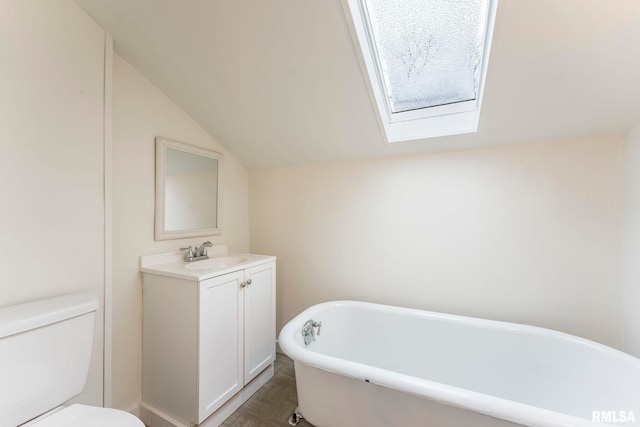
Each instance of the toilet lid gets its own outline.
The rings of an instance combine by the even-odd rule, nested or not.
[[[74,404],[51,415],[34,424],[33,427],[144,427],[143,423],[133,415],[127,412],[113,409]]]

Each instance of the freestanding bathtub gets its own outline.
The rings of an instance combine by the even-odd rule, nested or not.
[[[300,413],[315,427],[391,427],[397,426],[454,427],[500,427],[504,426],[571,427],[614,425],[640,426],[640,359],[597,343],[559,332],[536,327],[361,302],[339,301],[312,306],[291,320],[281,331],[279,341],[282,350],[294,360]],[[307,346],[300,330],[309,319],[321,323],[320,334]]]

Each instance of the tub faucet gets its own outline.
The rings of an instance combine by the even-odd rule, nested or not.
[[[316,322],[311,319],[306,322],[302,328],[302,335],[306,346],[310,345],[315,340],[316,332],[317,328],[317,335],[320,336],[320,330],[322,326],[322,322]]]

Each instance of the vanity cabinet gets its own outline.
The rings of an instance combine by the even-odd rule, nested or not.
[[[275,361],[275,259],[266,256],[267,262],[253,263],[245,268],[195,280],[143,272],[143,404],[159,414],[165,414],[187,426],[201,424],[235,396],[242,395],[242,390]],[[244,393],[241,400],[247,400],[251,393]]]

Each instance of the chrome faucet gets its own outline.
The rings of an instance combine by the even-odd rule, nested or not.
[[[203,243],[194,250],[192,246],[189,246],[184,248],[180,248],[180,251],[186,251],[184,261],[187,262],[192,262],[207,259],[209,258],[207,254],[206,247],[211,247],[214,245],[210,241],[206,241]]]
[[[203,257],[203,256],[208,258],[207,252],[206,248],[209,247],[213,247],[213,246],[212,242],[208,241],[204,241],[200,246],[196,248],[195,253],[195,257]]]
[[[315,341],[316,331],[317,328],[317,334],[319,337],[322,324],[322,322],[316,322],[311,319],[306,321],[301,330],[305,345],[307,346],[311,344],[311,342]]]

